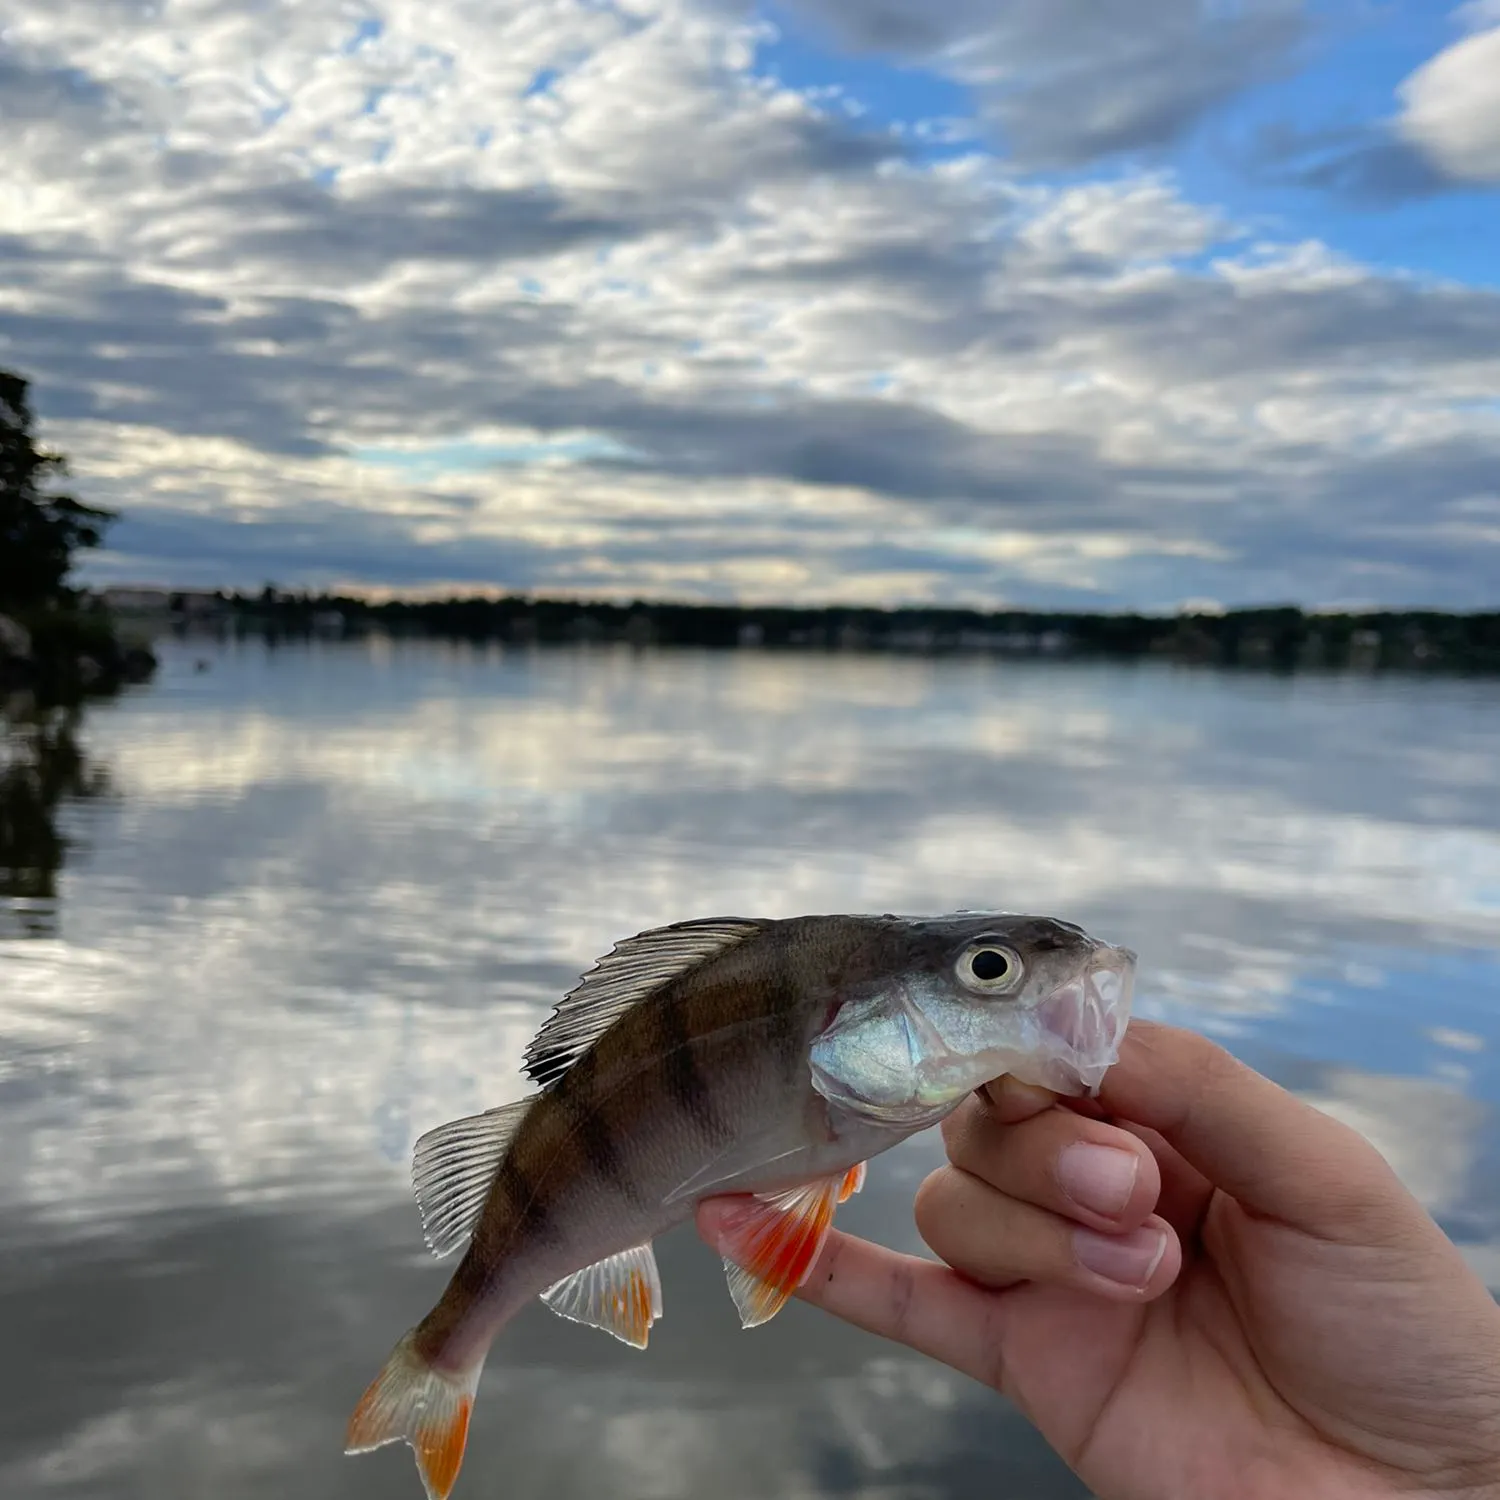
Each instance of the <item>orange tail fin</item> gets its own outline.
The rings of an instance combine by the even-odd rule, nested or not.
[[[399,1342],[387,1363],[359,1401],[348,1426],[345,1453],[366,1452],[392,1442],[404,1441],[411,1445],[428,1500],[447,1500],[462,1463],[472,1406],[483,1362],[461,1374],[448,1374],[433,1367],[416,1350],[411,1332]]]

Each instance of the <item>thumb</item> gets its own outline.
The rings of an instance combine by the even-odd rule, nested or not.
[[[1324,1238],[1378,1242],[1402,1236],[1427,1217],[1382,1156],[1357,1132],[1295,1097],[1203,1037],[1189,1031],[1138,1020],[1127,1030],[1119,1060],[1104,1077],[1098,1101],[1105,1114],[1154,1129],[1195,1169],[1248,1210]]]

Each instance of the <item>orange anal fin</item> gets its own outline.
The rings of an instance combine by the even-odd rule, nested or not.
[[[725,1225],[720,1237],[729,1287],[744,1328],[757,1326],[772,1319],[809,1274],[831,1227],[835,1207],[848,1174],[840,1174],[776,1194],[754,1195]]]
[[[428,1500],[448,1500],[462,1462],[480,1367],[458,1375],[436,1370],[418,1354],[409,1333],[396,1347],[385,1367],[364,1393],[354,1411],[347,1430],[345,1452],[351,1455],[403,1440],[411,1446]]]
[[[650,1327],[662,1312],[662,1295],[659,1274],[650,1243],[615,1254],[569,1275],[542,1293],[542,1301],[560,1316],[604,1330],[637,1348],[646,1349]]]
[[[841,1205],[850,1197],[861,1190],[865,1183],[867,1172],[867,1163],[861,1162],[850,1168],[845,1175],[838,1194],[838,1201]]]

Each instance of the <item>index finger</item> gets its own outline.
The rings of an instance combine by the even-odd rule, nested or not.
[[[998,1318],[1000,1299],[994,1291],[982,1289],[943,1264],[904,1254],[832,1229],[811,1271],[795,1296],[869,1332],[896,1341],[999,1389],[1002,1372]]]

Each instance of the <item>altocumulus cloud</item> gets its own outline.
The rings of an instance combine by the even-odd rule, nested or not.
[[[1180,152],[1257,90],[1293,76],[1316,37],[1314,9],[1295,0],[837,4],[797,0],[774,19],[723,0],[240,4],[11,3],[0,46],[0,361],[34,375],[49,437],[69,450],[88,495],[128,510],[96,575],[190,582],[499,587],[742,598],[1171,604],[1185,597],[1481,604],[1500,570],[1500,294],[1370,263],[1320,235],[1195,196]],[[1355,147],[1428,191],[1498,176],[1493,6],[1482,0],[1392,90],[1388,118],[1354,128]],[[865,108],[856,83],[873,69],[883,80],[922,80],[965,102],[958,119]],[[780,65],[788,35],[819,58],[832,86]]]

